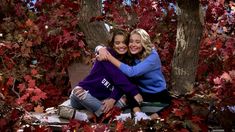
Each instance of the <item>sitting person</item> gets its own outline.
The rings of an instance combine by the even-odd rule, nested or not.
[[[114,64],[117,67],[125,74],[129,77],[133,78],[136,82],[139,87],[141,95],[142,95],[143,99],[143,101],[150,102],[158,102],[165,103],[169,104],[171,101],[171,97],[168,91],[167,91],[165,79],[161,70],[161,62],[159,56],[157,52],[152,46],[152,45],[149,34],[144,30],[142,29],[134,29],[130,34],[130,38],[129,43],[128,45],[130,54],[135,58],[134,65],[132,66],[126,64],[117,59],[104,48],[99,47],[99,56],[96,58],[99,60],[107,60]],[[159,118],[157,113],[153,113],[150,117],[145,114],[146,113],[141,112],[140,106],[141,104],[133,99],[129,94],[128,98],[129,104],[133,111],[135,115],[135,119],[137,120],[144,119],[155,119]]]
[[[88,76],[82,81],[78,83],[72,91],[70,97],[70,103],[72,107],[79,110],[84,108],[93,113],[95,116],[100,117],[104,113],[108,112],[115,105],[120,108],[124,106],[120,99],[124,93],[128,93],[128,95],[132,96],[137,102],[141,102],[143,97],[139,94],[138,87],[130,82],[126,76],[116,67],[108,61],[95,61],[95,62]],[[118,29],[114,31],[113,36],[111,42],[110,40],[108,51],[114,56],[122,60],[126,59],[126,54],[128,50],[127,45],[128,33],[123,30]],[[81,113],[77,111],[74,116],[75,119],[88,120],[86,119],[81,119]]]

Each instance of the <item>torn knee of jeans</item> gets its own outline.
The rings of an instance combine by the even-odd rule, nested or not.
[[[76,92],[73,94],[81,100],[84,100],[86,97],[88,93],[89,92],[83,89],[81,90]]]
[[[75,95],[80,93],[84,91],[84,89],[82,88],[74,88],[72,92],[74,95],[75,93]]]

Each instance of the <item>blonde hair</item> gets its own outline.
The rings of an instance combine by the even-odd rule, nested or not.
[[[144,59],[151,53],[153,46],[149,35],[144,29],[136,28],[138,29],[134,29],[130,34],[131,35],[136,34],[140,35],[141,39],[141,46],[142,44],[144,51],[143,49],[141,56],[140,54],[140,59]]]

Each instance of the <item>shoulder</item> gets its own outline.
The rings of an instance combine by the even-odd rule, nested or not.
[[[151,52],[151,54],[158,54],[156,49],[154,47]]]
[[[148,57],[146,58],[148,58],[151,57],[149,58],[156,57],[157,56],[158,58],[158,54],[156,50],[157,49],[152,49],[152,50]]]
[[[111,48],[107,48],[107,49],[110,53],[111,55],[115,57],[116,55],[117,57],[117,54],[115,50]]]
[[[148,55],[146,59],[143,60],[147,63],[151,63],[155,64],[155,63],[159,62],[160,59],[158,54],[156,50],[157,49],[152,49],[151,54],[150,52],[149,57]]]

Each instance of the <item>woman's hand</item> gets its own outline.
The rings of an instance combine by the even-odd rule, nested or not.
[[[143,100],[142,96],[138,93],[138,94],[134,96],[134,98],[140,105],[143,101]]]
[[[96,54],[96,59],[100,61],[107,60],[108,60],[108,56],[110,55],[109,51],[104,47],[102,48],[100,48],[98,52],[100,53],[97,55]]]
[[[113,109],[113,107],[115,103],[117,101],[111,98],[107,99],[106,98],[103,102],[103,108],[102,108],[104,113],[107,113],[112,107]]]

